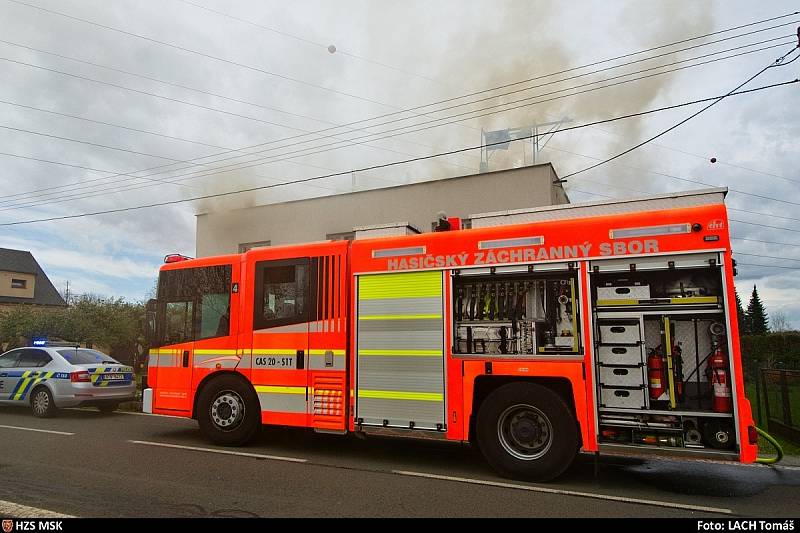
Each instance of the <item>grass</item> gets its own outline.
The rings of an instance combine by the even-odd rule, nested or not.
[[[746,383],[745,387],[746,391],[746,396],[750,400],[754,418],[758,427],[767,430],[766,411],[763,390],[761,400],[761,414],[763,421],[758,419],[758,407],[756,403],[756,389],[754,383]],[[792,386],[790,389],[790,402],[794,420],[800,419],[800,387]],[[796,443],[777,436],[772,435],[780,445],[786,455],[796,455],[800,456],[800,443]],[[759,436],[758,446],[761,451],[761,455],[768,455],[773,454],[773,446],[767,441],[763,437]],[[770,395],[770,405],[772,406],[779,405],[779,398],[777,393]]]

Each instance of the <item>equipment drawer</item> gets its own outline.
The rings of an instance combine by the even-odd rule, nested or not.
[[[639,327],[639,323],[630,321],[626,322],[620,321],[602,322],[598,324],[600,342],[607,344],[635,344],[640,342],[641,338]]]
[[[646,395],[646,390],[644,389],[609,387],[600,386],[600,407],[613,408],[642,409],[647,408]]]
[[[642,351],[641,346],[621,345],[601,345],[597,346],[596,355],[598,364],[613,365],[637,365],[643,362]]]
[[[597,297],[598,301],[607,300],[637,300],[650,298],[650,285],[622,285],[614,286],[610,285],[597,287]]]
[[[645,384],[643,371],[641,366],[599,366],[599,381],[600,385],[610,386],[635,387],[640,387]]]

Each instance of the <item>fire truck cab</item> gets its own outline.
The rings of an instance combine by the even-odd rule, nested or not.
[[[477,215],[439,227],[445,230],[419,234],[404,225],[357,229],[355,240],[259,248],[241,254],[197,259],[169,256],[160,273],[157,299],[149,303],[152,337],[145,411],[196,418],[203,432],[217,444],[244,445],[262,424],[308,427],[321,432],[380,434],[470,442],[478,446],[492,467],[507,477],[549,480],[566,471],[578,452],[654,454],[751,462],[756,458],[756,435],[742,379],[733,282],[734,271],[722,188],[623,201],[597,202]]]

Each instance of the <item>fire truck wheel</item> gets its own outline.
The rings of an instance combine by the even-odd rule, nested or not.
[[[207,437],[215,443],[226,446],[240,446],[246,444],[254,435],[260,426],[260,414],[258,398],[250,387],[240,379],[232,375],[222,375],[214,379],[204,387],[198,399],[197,416],[200,428]]]
[[[495,390],[484,400],[479,410],[476,429],[479,447],[489,464],[502,475],[510,478],[540,481],[552,480],[562,474],[572,463],[577,453],[579,442],[577,423],[573,414],[561,396],[546,387],[531,383],[510,383]]]

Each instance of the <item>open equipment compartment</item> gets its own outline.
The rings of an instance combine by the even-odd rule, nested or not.
[[[594,357],[596,372],[598,433],[599,443],[643,447],[667,447],[686,450],[732,452],[738,449],[731,375],[724,287],[719,253],[629,259],[624,264],[621,260],[593,261],[590,267],[590,280],[594,335]]]
[[[576,355],[582,353],[579,330],[578,272],[573,265],[552,265],[545,271],[534,271],[533,267],[515,268],[467,269],[453,272],[453,354],[472,355],[499,357],[508,356],[543,356]]]

